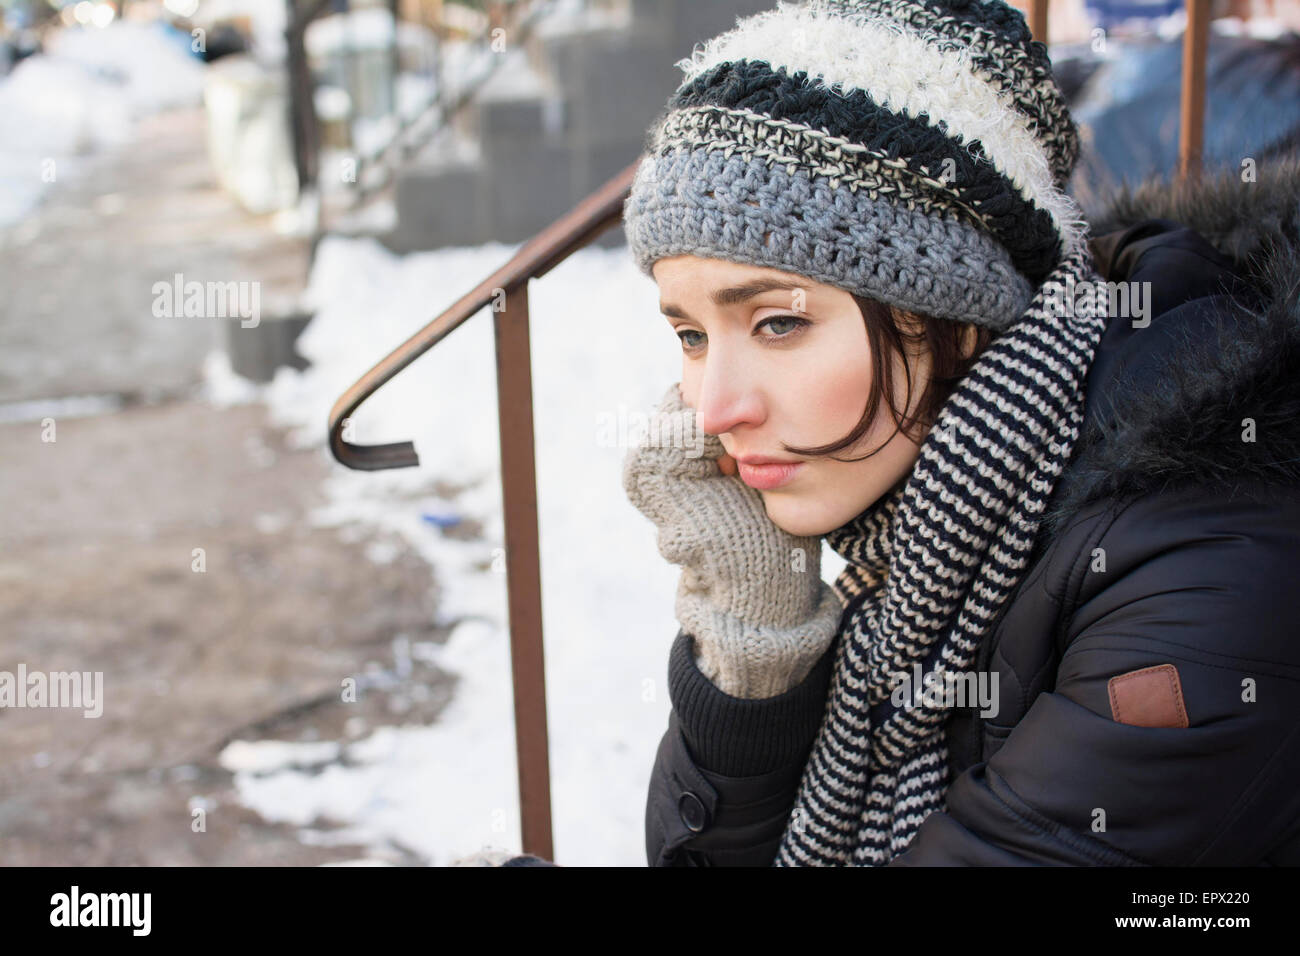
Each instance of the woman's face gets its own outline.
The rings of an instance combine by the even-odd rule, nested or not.
[[[871,428],[858,444],[835,453],[838,458],[857,457],[889,440],[879,452],[859,462],[842,462],[828,457],[808,458],[786,453],[781,446],[814,447],[836,441],[849,434],[865,412],[872,384],[870,345],[862,315],[851,293],[792,273],[716,259],[682,255],[658,260],[652,270],[660,292],[660,308],[680,340],[683,353],[682,394],[704,432],[718,436],[728,456],[737,460],[740,479],[761,491],[771,521],[793,535],[821,535],[835,529],[866,509],[912,469],[920,448],[899,429],[883,401]],[[925,389],[928,361],[920,355],[913,366],[913,402]],[[902,410],[907,386],[901,359],[895,355],[895,406]],[[746,465],[749,458],[798,464],[794,469]]]

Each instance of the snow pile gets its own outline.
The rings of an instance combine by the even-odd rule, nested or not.
[[[76,64],[105,82],[113,85],[135,115],[181,106],[196,105],[201,101],[203,86],[203,62],[189,52],[190,37],[162,24],[121,21],[103,29],[66,29],[56,33],[47,53],[50,59],[63,64]]]
[[[54,35],[45,54],[23,59],[9,76],[0,80],[0,200],[0,227],[24,217],[51,184],[66,178],[76,158],[103,148],[129,142],[133,118],[168,107],[195,104],[201,102],[203,65],[161,27],[120,21],[106,28],[65,29]]]
[[[681,372],[680,345],[658,310],[656,285],[636,270],[625,249],[588,248],[572,256],[529,289],[554,835],[557,861],[566,865],[644,866],[644,800],[656,747],[668,724],[667,653],[678,628],[672,610],[679,569],[662,561],[653,525],[631,506],[622,491],[620,425],[649,410]],[[445,621],[462,620],[445,646],[415,643],[410,652],[460,676],[452,701],[434,726],[387,728],[347,746],[345,763],[306,773],[286,758],[283,770],[246,769],[235,776],[244,801],[270,820],[306,825],[319,815],[347,823],[331,840],[399,841],[441,865],[486,846],[520,848],[504,575],[492,318],[487,311],[472,318],[370,399],[353,422],[355,444],[414,439],[422,467],[388,472],[351,472],[338,465],[326,488],[331,503],[315,517],[322,525],[362,524],[399,532],[429,559],[446,598],[439,612]],[[284,367],[263,392],[275,422],[293,427],[298,443],[323,447],[327,415],[335,399],[370,366],[507,260],[516,247],[497,244],[396,257],[372,241],[330,237],[320,246],[308,293],[317,311],[298,346],[315,365],[302,373]],[[453,511],[484,523],[487,541],[478,544],[455,541],[420,515]],[[435,478],[471,487],[445,501],[428,490]]]

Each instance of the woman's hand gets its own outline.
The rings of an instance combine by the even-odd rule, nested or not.
[[[806,676],[834,637],[842,609],[831,588],[820,579],[821,537],[793,537],[769,519],[761,494],[736,477],[736,463],[724,450],[719,439],[699,430],[694,411],[683,402],[678,385],[672,385],[653,414],[649,434],[626,456],[623,485],[631,502],[657,525],[659,550],[666,560],[683,566],[675,605],[679,623],[694,639],[699,669],[725,692],[738,697],[761,698],[783,693]]]

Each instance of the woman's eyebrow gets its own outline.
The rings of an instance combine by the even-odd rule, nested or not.
[[[715,306],[724,307],[738,304],[765,292],[779,290],[790,291],[807,288],[803,285],[789,280],[773,278],[769,279],[759,279],[737,286],[714,290],[709,297]],[[683,309],[674,305],[661,303],[660,310],[664,315],[677,318],[688,318]]]

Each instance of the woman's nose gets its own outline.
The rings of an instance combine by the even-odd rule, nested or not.
[[[712,355],[700,381],[695,405],[698,425],[706,434],[719,435],[734,431],[741,425],[759,425],[762,420],[762,399],[756,385],[736,363],[714,362]]]

